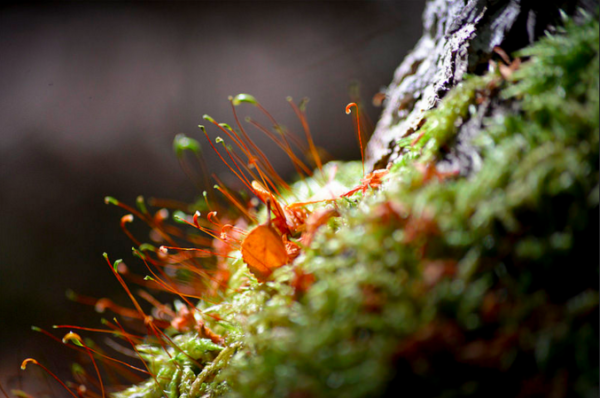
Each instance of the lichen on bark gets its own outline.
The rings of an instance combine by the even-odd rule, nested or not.
[[[561,11],[571,16],[578,8],[590,13],[595,13],[599,3],[594,0],[563,1],[477,0],[461,1],[433,0],[428,2],[423,18],[424,26],[423,35],[411,53],[407,55],[395,72],[393,80],[388,88],[386,105],[366,152],[368,166],[373,169],[384,167],[388,162],[397,159],[400,149],[396,144],[397,139],[416,135],[424,122],[425,112],[436,107],[442,98],[468,74],[481,74],[487,69],[494,54],[494,48],[499,47],[509,54],[534,43],[547,32],[552,32],[560,21]],[[468,174],[477,163],[476,154],[467,146],[464,151],[455,148],[460,155],[461,174]],[[487,116],[497,108],[498,103],[491,103],[487,108],[483,108],[479,118]],[[466,128],[481,129],[481,124],[476,127],[472,125]]]

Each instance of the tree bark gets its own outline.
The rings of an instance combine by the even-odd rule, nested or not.
[[[496,46],[510,54],[533,43],[547,31],[553,31],[560,22],[561,10],[571,16],[580,8],[592,13],[598,6],[599,0],[429,0],[423,16],[424,33],[412,52],[407,56],[395,72],[393,80],[386,93],[386,105],[366,150],[366,161],[370,169],[382,168],[399,157],[397,140],[417,132],[424,122],[426,111],[436,107],[445,94],[463,80],[466,74],[483,74],[489,67]],[[458,138],[447,159],[465,175],[477,169],[478,155],[469,145],[470,139],[482,125],[484,117],[502,111],[507,105],[490,99],[488,103],[478,107],[476,116],[458,126]]]

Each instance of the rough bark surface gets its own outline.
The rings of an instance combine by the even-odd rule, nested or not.
[[[462,81],[466,74],[480,74],[488,69],[496,47],[500,47],[509,54],[530,44],[549,31],[560,21],[560,10],[572,15],[578,7],[591,11],[598,7],[598,0],[528,0],[430,0],[423,15],[424,34],[413,50],[396,70],[393,80],[387,91],[385,108],[366,150],[367,167],[374,169],[385,167],[387,163],[396,159],[399,154],[397,140],[417,132],[425,120],[425,112],[435,107],[448,91]],[[484,117],[503,111],[506,105],[492,99],[478,107],[476,116],[458,126],[457,139],[444,161],[454,168],[458,167],[461,174],[466,175],[477,169],[479,161],[478,155],[469,144],[471,138],[482,126]]]

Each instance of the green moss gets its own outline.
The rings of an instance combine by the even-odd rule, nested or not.
[[[470,76],[450,91],[444,99],[442,105],[428,112],[423,125],[417,132],[399,140],[398,145],[405,150],[401,160],[396,163],[396,167],[407,164],[406,162],[417,158],[421,161],[429,161],[436,157],[441,147],[455,137],[457,126],[476,112],[475,102],[477,93],[485,91],[486,87],[498,78],[493,73],[483,76]]]
[[[209,340],[200,338],[194,333],[176,335],[172,339],[174,345],[169,347],[165,350],[159,345],[146,344],[137,346],[138,351],[152,373],[156,375],[156,379],[150,379],[146,382],[138,386],[133,386],[121,392],[113,394],[114,398],[135,397],[163,397],[162,391],[167,392],[168,398],[176,398],[188,388],[195,378],[195,374],[200,371],[201,366],[214,360],[223,349]]]
[[[423,396],[515,396],[533,391],[542,396],[565,385],[571,396],[585,396],[598,385],[598,322],[598,264],[586,260],[586,236],[597,232],[599,119],[598,82],[598,23],[591,19],[578,26],[568,21],[566,29],[519,54],[530,58],[505,84],[497,74],[471,78],[448,94],[436,110],[429,112],[420,140],[405,151],[380,191],[337,202],[342,215],[321,232],[293,265],[276,270],[270,283],[253,283],[241,292],[227,296],[221,304],[203,310],[218,313],[223,320],[210,326],[227,337],[228,346],[216,357],[217,349],[187,335],[176,336],[202,367],[194,366],[181,354],[171,360],[157,347],[144,348],[170,397],[212,396],[253,397],[359,397],[383,395],[397,385]],[[501,98],[521,110],[490,121],[475,142],[483,160],[481,171],[468,178],[427,181],[413,164],[440,158],[440,148],[456,135],[457,121],[476,111],[476,92],[494,81],[501,86]],[[145,384],[114,395],[119,398],[160,396],[152,379]],[[298,270],[315,275],[315,283],[299,296],[290,282]],[[338,172],[341,184],[351,188],[361,165],[350,164],[345,172]],[[298,182],[293,189],[298,197],[307,198],[317,188],[316,181]],[[232,263],[232,285],[249,274],[239,259]]]

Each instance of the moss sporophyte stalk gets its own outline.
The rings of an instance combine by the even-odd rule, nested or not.
[[[69,297],[108,315],[100,328],[57,324],[68,346],[80,352],[82,365],[74,364],[72,380],[57,380],[72,396],[129,398],[268,397],[365,397],[387,395],[399,382],[406,391],[419,391],[419,396],[545,396],[562,388],[565,396],[586,396],[598,383],[598,265],[584,261],[582,242],[597,226],[599,191],[598,21],[591,17],[579,24],[569,21],[555,33],[510,58],[498,48],[499,59],[485,75],[469,77],[449,92],[417,131],[399,141],[400,157],[387,168],[364,174],[364,162],[322,162],[309,130],[303,104],[290,103],[306,134],[303,141],[279,124],[255,98],[244,93],[230,99],[236,128],[204,116],[214,132],[199,126],[211,149],[246,188],[245,193],[232,190],[217,178],[215,189],[193,204],[138,198],[135,208],[108,196],[105,201],[126,211],[120,227],[134,243],[135,264],[106,258],[107,266],[131,298],[128,304],[71,293]],[[491,117],[472,142],[481,161],[479,167],[467,175],[441,166],[448,147],[456,138],[457,120],[467,120],[476,113],[484,98],[494,98],[510,110]],[[257,107],[268,120],[270,128],[250,118],[247,123],[268,136],[289,156],[299,176],[291,185],[282,179],[239,119],[236,108],[243,105]],[[185,154],[198,158],[204,176],[200,141],[182,135],[175,137],[174,150],[188,174],[198,173]],[[129,361],[119,359],[91,339],[97,334],[111,335],[112,346],[135,357]],[[144,222],[150,227],[151,244],[126,229],[131,222]],[[160,292],[173,294],[172,302],[160,303],[154,296]],[[22,364],[35,364],[52,371],[32,358]],[[60,342],[54,333],[35,328]],[[357,131],[362,154],[363,136]],[[216,130],[223,138],[210,138]]]

